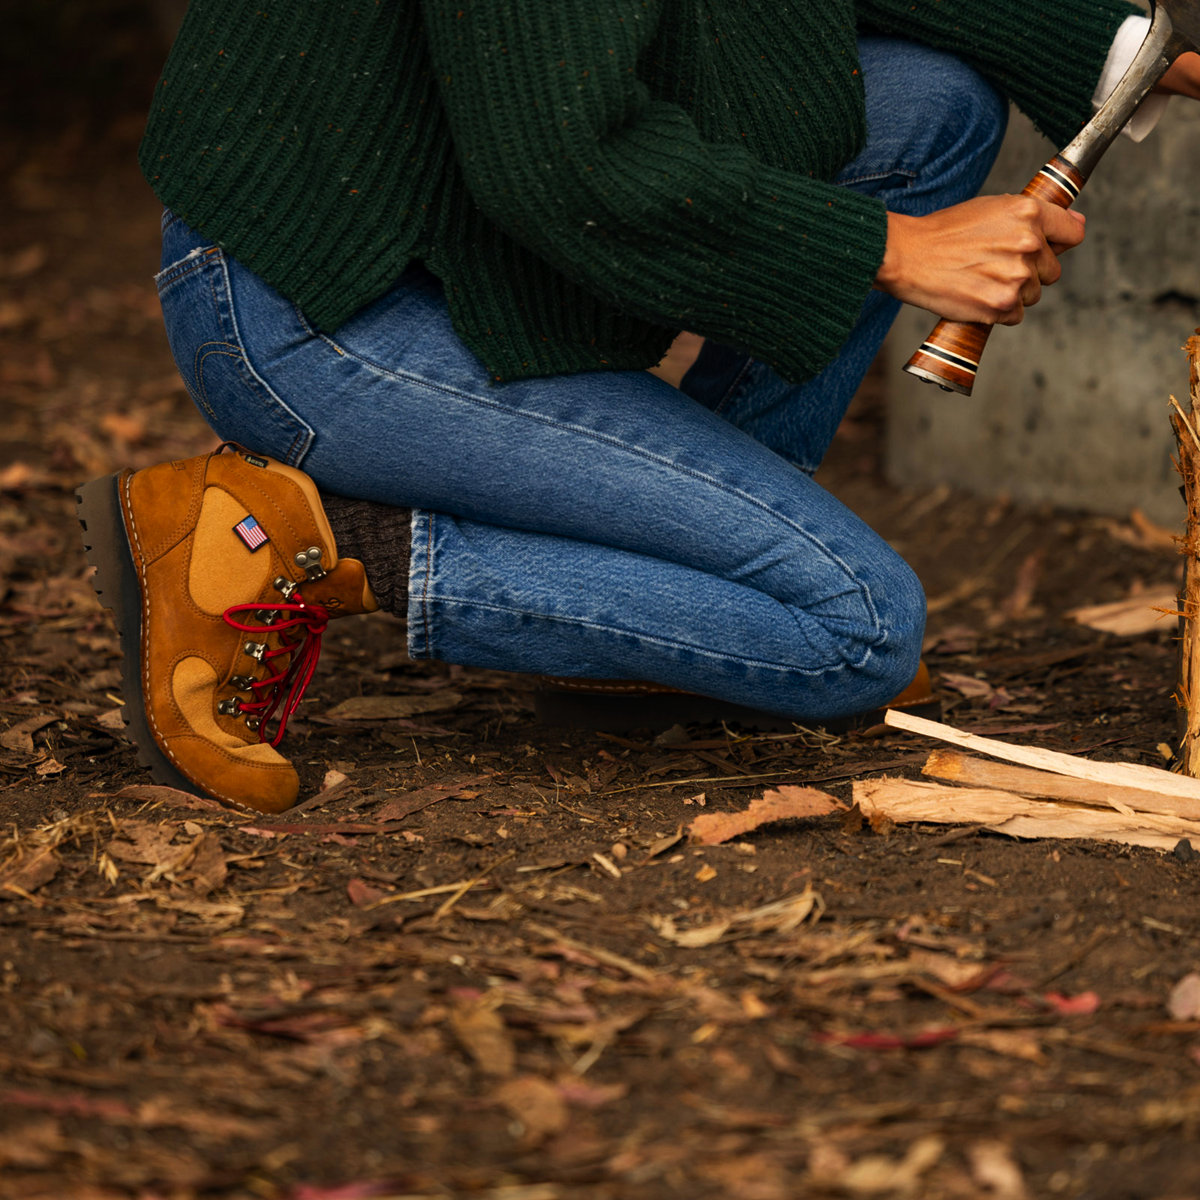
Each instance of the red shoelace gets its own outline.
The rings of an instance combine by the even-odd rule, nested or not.
[[[254,635],[277,634],[280,645],[264,650],[260,660],[274,673],[249,684],[253,699],[239,702],[238,713],[257,719],[259,740],[277,747],[283,738],[289,718],[299,705],[315,671],[319,659],[322,636],[328,624],[329,615],[323,607],[306,603],[296,591],[289,600],[271,604],[245,604],[232,606],[223,614],[225,622],[238,631]],[[235,613],[276,613],[272,621],[253,625],[237,620]],[[268,740],[268,723],[277,718],[277,728]]]

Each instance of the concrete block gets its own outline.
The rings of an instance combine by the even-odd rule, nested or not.
[[[1139,145],[1121,137],[1102,160],[1076,204],[1088,217],[1086,241],[1063,259],[1064,274],[1017,327],[997,327],[990,336],[972,397],[963,397],[915,380],[900,369],[935,323],[924,311],[904,308],[884,349],[889,400],[886,459],[890,480],[906,487],[948,483],[978,493],[1101,513],[1125,514],[1136,507],[1155,520],[1172,525],[1183,519],[1168,414],[1169,395],[1186,396],[1189,368],[1182,346],[1200,323],[1200,106],[1175,98],[1157,128]],[[986,192],[1017,192],[1056,150],[1016,113]]]

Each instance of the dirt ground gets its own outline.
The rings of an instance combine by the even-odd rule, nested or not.
[[[535,724],[527,679],[407,660],[399,623],[373,618],[336,626],[287,746],[305,781],[301,808],[267,819],[152,787],[120,730],[117,639],[91,594],[73,515],[73,486],[99,473],[204,451],[214,443],[175,378],[154,299],[158,210],[133,161],[155,40],[133,23],[114,54],[122,82],[98,105],[62,103],[39,121],[14,120],[0,142],[0,375],[5,446],[0,471],[0,1175],[2,1200],[480,1198],[511,1200],[884,1196],[1183,1200],[1200,1196],[1200,1021],[1171,1016],[1168,995],[1198,964],[1200,857],[1090,842],[1013,841],[966,825],[871,830],[854,812],[767,827],[724,845],[698,846],[686,833],[697,814],[738,809],[780,784],[815,785],[848,805],[852,781],[884,773],[916,778],[931,744],[911,735],[750,734],[696,726],[661,737],[565,733]],[[1130,638],[1097,633],[1070,621],[1066,610],[1176,581],[1180,560],[1168,534],[1139,521],[1024,509],[940,490],[903,493],[882,482],[879,444],[886,380],[874,379],[843,428],[825,478],[911,560],[931,596],[927,660],[940,682],[943,719],[963,729],[1101,759],[1161,765],[1175,731],[1173,624]],[[390,696],[391,715],[372,715],[337,705],[363,696]],[[782,900],[770,916],[732,919]]]

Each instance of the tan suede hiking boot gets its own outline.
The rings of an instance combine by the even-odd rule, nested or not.
[[[78,490],[79,515],[100,601],[114,612],[124,651],[124,715],[144,763],[158,782],[270,813],[295,804],[300,780],[291,765],[275,748],[312,675],[328,618],[373,611],[377,607],[360,561],[340,559],[313,480],[294,468],[237,448],[97,479]]]

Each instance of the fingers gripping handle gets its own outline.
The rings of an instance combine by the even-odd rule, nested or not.
[[[951,321],[942,319],[904,367],[905,371],[925,381],[964,395],[971,395],[980,360],[992,327],[984,323]],[[1058,155],[1043,167],[1021,192],[1063,208],[1069,208],[1078,196],[1085,180],[1083,175],[1064,156]]]

